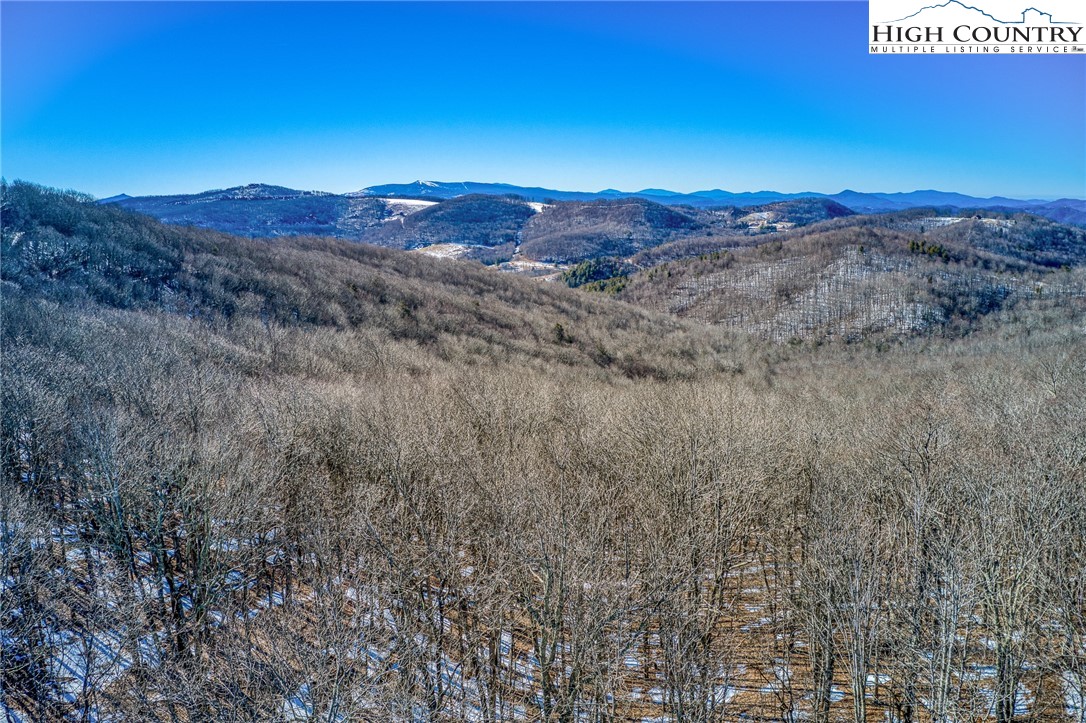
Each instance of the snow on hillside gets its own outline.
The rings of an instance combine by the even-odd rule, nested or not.
[[[473,247],[465,244],[447,243],[434,244],[413,250],[413,253],[417,253],[433,257],[442,258],[459,258],[470,251]]]
[[[375,199],[384,203],[388,213],[387,217],[382,220],[385,222],[398,221],[402,223],[404,218],[424,209],[437,204],[439,202],[422,200],[393,198],[384,197]]]
[[[377,199],[385,202],[391,208],[413,208],[417,210],[423,208],[435,205],[439,202],[415,199],[408,199],[385,197]]]

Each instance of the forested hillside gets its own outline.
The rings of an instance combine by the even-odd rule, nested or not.
[[[497,195],[493,186],[471,194],[472,185],[457,186],[452,196],[423,193],[431,186],[414,187],[416,198],[399,195],[375,196],[386,187],[344,195],[298,191],[277,186],[250,185],[189,195],[108,198],[101,202],[144,213],[172,225],[193,226],[256,238],[315,235],[345,238],[398,249],[430,249],[438,254],[499,264],[516,258],[555,265],[612,255],[628,255],[678,239],[716,233],[738,235],[754,230],[789,228],[853,213],[829,199],[802,198],[743,209],[724,207],[710,209],[667,205],[639,198],[575,200],[559,193],[565,200],[546,199],[547,203],[529,200],[540,195]]]
[[[770,246],[659,267],[653,280],[634,275],[620,299],[504,274],[474,263],[431,258],[329,238],[246,239],[208,230],[172,227],[72,193],[5,183],[0,211],[3,371],[0,464],[0,703],[11,721],[871,721],[1084,722],[1086,717],[1086,349],[1081,296],[1049,293],[1079,271],[1059,266],[1080,247],[1074,237],[1046,244],[1044,227],[1017,238],[959,225],[921,232],[838,219]],[[845,258],[858,269],[878,254],[902,276],[996,272],[1045,286],[962,323],[963,333],[865,337],[862,343],[787,344],[630,305],[670,270],[674,283],[779,267],[799,252],[827,268]]]
[[[455,244],[466,247],[481,247],[499,255],[502,261],[512,257],[520,232],[536,211],[521,199],[480,195],[468,195],[445,201],[414,214],[398,223],[387,224],[378,231],[364,237],[366,241],[395,248],[415,248],[432,245]]]
[[[673,237],[705,226],[694,215],[641,199],[624,199],[612,201],[596,201],[589,203],[568,202],[554,206],[532,218],[524,230],[521,250],[526,257],[537,260],[555,262],[575,262],[602,256],[630,255],[641,249],[658,245],[669,240]]]
[[[833,338],[857,340],[899,335],[968,334],[988,316],[1010,313],[1020,306],[1049,305],[1081,313],[1086,296],[1086,231],[1026,215],[965,218],[938,216],[934,210],[891,215],[843,218],[738,244],[728,238],[688,250],[701,253],[665,255],[667,246],[637,257],[644,269],[622,280],[619,297],[648,307],[720,326],[747,331],[780,342]]]
[[[303,192],[277,186],[251,184],[246,186],[191,195],[183,195],[125,198],[112,202],[121,207],[147,214],[171,224],[197,226],[245,236],[258,237],[317,234],[331,236],[356,238],[394,215],[382,199],[344,196],[317,192]]]
[[[525,364],[547,363],[625,365],[630,375],[691,376],[701,364],[731,366],[721,333],[711,334],[663,315],[615,305],[530,280],[492,272],[481,265],[434,259],[334,239],[303,237],[270,241],[241,238],[206,230],[173,227],[111,207],[87,203],[85,198],[21,183],[4,187],[4,256],[1,271],[12,302],[27,294],[59,304],[61,310],[83,306],[171,312],[212,325],[271,339],[276,329],[283,333],[322,332],[318,337],[373,335],[378,340],[421,347],[435,356],[474,364],[513,359]]]

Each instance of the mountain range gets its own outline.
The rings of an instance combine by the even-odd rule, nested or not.
[[[575,299],[537,290],[573,286],[644,309],[778,341],[894,339],[918,335],[968,334],[1030,309],[1073,313],[1082,304],[1086,263],[1086,230],[1026,214],[984,211],[953,214],[929,208],[863,215],[827,198],[792,198],[752,207],[701,209],[632,197],[542,203],[511,195],[464,194],[443,200],[371,195],[342,196],[255,185],[187,197],[160,197],[160,210],[174,208],[175,219],[203,208],[203,218],[257,231],[269,219],[284,233],[274,242],[241,238],[191,223],[164,225],[153,217],[124,209],[140,199],[88,204],[86,198],[18,182],[5,186],[3,279],[57,299],[94,299],[124,308],[151,302],[185,314],[248,313],[304,323],[381,326],[397,337],[430,342],[466,323],[478,325],[477,290],[501,285],[519,304],[566,307]],[[528,336],[568,342],[567,332],[584,316],[548,316]],[[605,367],[615,362],[610,340],[585,339],[584,353]],[[362,237],[325,233],[352,213]],[[548,278],[559,283],[521,286],[494,279],[520,275]],[[434,283],[465,287],[469,295],[435,297]],[[518,322],[486,311],[486,324],[519,329]],[[445,258],[475,259],[515,274],[502,274]],[[392,290],[406,284],[411,292],[398,295]]]
[[[187,195],[133,197],[123,194],[102,200],[103,203],[115,203],[174,222],[177,216],[186,216],[185,207],[216,202],[285,200],[290,199],[341,199],[338,206],[365,209],[364,199],[411,199],[439,201],[469,195],[515,195],[532,202],[586,201],[640,198],[664,205],[708,208],[729,206],[741,208],[803,198],[826,198],[859,213],[876,213],[920,207],[1017,211],[1029,212],[1063,223],[1086,225],[1086,199],[1067,198],[1055,200],[1035,199],[1020,199],[998,196],[984,198],[936,190],[918,190],[910,192],[868,193],[847,189],[834,194],[812,192],[784,193],[775,191],[733,192],[717,189],[685,193],[653,188],[630,192],[608,189],[596,192],[570,191],[499,183],[461,182],[442,182],[419,180],[411,183],[377,185],[340,195],[317,191],[300,191],[273,185],[257,184]]]
[[[706,207],[726,205],[743,207],[799,198],[828,198],[859,212],[898,210],[922,206],[945,206],[963,208],[997,208],[1020,209],[1039,207],[1070,207],[1086,213],[1086,200],[1066,198],[1054,201],[1037,199],[1017,199],[999,196],[985,198],[934,190],[919,190],[906,193],[864,193],[847,189],[835,194],[813,192],[785,193],[768,190],[752,192],[733,192],[717,189],[683,193],[653,188],[630,192],[608,189],[597,192],[566,191],[498,183],[420,181],[404,184],[387,184],[369,187],[347,195],[384,197],[397,196],[446,199],[469,194],[486,194],[491,195],[514,194],[533,201],[562,200],[590,200],[637,197],[668,205],[688,205]]]
[[[122,194],[98,203],[135,211],[176,226],[193,226],[254,238],[298,236],[332,237],[441,256],[474,260],[531,275],[552,275],[573,264],[603,258],[629,258],[639,265],[759,243],[758,237],[848,216],[909,214],[933,218],[1012,217],[1025,213],[1066,224],[1086,226],[1086,202],[1072,199],[1054,201],[984,198],[931,190],[902,193],[869,194],[848,190],[832,195],[764,191],[740,193],[712,190],[687,195],[657,188],[631,193],[614,190],[587,193],[489,183],[416,181],[408,184],[374,186],[346,194],[296,190],[281,186],[257,184],[187,195],[132,197]]]

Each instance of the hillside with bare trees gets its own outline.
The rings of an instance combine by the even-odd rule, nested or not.
[[[1028,216],[946,217],[925,211],[894,215],[838,219],[795,230],[746,239],[720,239],[716,245],[692,249],[699,255],[646,255],[633,258],[644,267],[623,280],[620,297],[651,308],[717,326],[742,330],[779,342],[834,338],[854,341],[891,336],[966,334],[990,315],[1012,314],[1015,308],[1043,305],[1080,309],[1086,294],[1086,231]]]
[[[1086,723],[1086,331],[1076,239],[1055,226],[1028,238],[989,233],[980,219],[919,231],[840,218],[761,243],[636,271],[617,298],[507,274],[478,265],[314,236],[263,241],[165,224],[70,193],[5,182],[0,220],[3,357],[0,425],[0,710],[8,721],[725,721]],[[946,295],[999,276],[1010,291],[991,308],[972,309]],[[909,302],[944,314],[939,334],[892,334]]]

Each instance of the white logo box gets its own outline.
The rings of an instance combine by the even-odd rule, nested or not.
[[[874,54],[1026,54],[1030,55],[1086,53],[1086,0],[869,0],[869,53]]]

